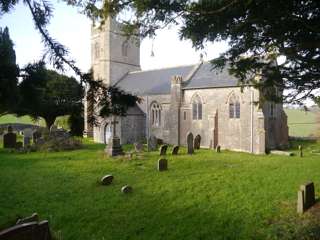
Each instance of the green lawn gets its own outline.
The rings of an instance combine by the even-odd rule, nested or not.
[[[265,156],[257,156],[244,153],[228,152],[216,153],[211,150],[201,150],[192,156],[187,156],[184,148],[181,155],[174,157],[168,154],[169,170],[165,172],[156,172],[156,163],[159,157],[157,152],[145,153],[140,157],[129,161],[123,158],[113,159],[106,158],[103,153],[103,145],[88,143],[84,149],[70,152],[15,154],[0,150],[0,227],[13,223],[17,216],[26,216],[37,211],[42,219],[48,219],[52,230],[63,239],[87,240],[104,239],[160,239],[176,239],[180,240],[193,239],[301,239],[302,234],[319,233],[320,225],[307,224],[312,217],[309,213],[301,217],[296,214],[296,196],[300,184],[310,180],[315,182],[317,196],[319,195],[320,179],[320,157],[310,153],[310,149],[320,149],[320,145],[305,145],[305,158],[269,155]],[[102,186],[97,182],[104,174],[114,174],[114,183],[110,186]],[[120,190],[125,183],[131,185],[134,190],[132,194],[123,195]]]
[[[320,123],[317,123],[317,113],[309,111],[305,112],[307,111],[296,109],[285,109],[285,111],[288,117],[288,121],[289,133],[290,136],[294,136],[307,137],[313,135],[320,127]]]

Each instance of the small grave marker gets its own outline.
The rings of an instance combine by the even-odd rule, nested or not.
[[[112,182],[114,178],[112,175],[106,175],[102,177],[101,180],[101,184],[104,185],[110,185]]]
[[[178,155],[179,150],[179,146],[175,145],[177,146],[174,146],[172,151],[172,155]]]
[[[132,187],[128,185],[126,185],[121,188],[121,192],[125,194],[130,193],[133,191]]]
[[[158,167],[157,165],[158,171],[164,171],[168,170],[168,161],[165,159],[159,159],[158,162]]]
[[[162,156],[166,155],[167,150],[168,146],[169,145],[162,145],[160,148],[160,156]]]

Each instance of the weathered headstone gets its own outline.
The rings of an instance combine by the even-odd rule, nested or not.
[[[178,155],[179,149],[179,145],[178,147],[177,145],[173,147],[172,151],[172,155]]]
[[[301,189],[304,193],[304,197],[305,209],[307,209],[314,205],[315,203],[315,195],[314,184],[313,182],[309,182],[300,186],[300,191]]]
[[[121,192],[127,194],[127,193],[131,193],[133,190],[131,186],[127,185],[126,185],[121,188]]]
[[[113,116],[112,119],[111,123],[112,125],[112,135],[109,139],[108,144],[105,149],[106,154],[112,157],[122,155],[124,154],[120,141],[120,139],[116,134],[116,126],[118,122],[116,119],[116,116]]]
[[[142,152],[143,148],[143,144],[138,142],[139,143],[134,143],[135,151],[138,152]]]
[[[42,133],[38,128],[37,130],[33,132],[33,141],[36,145],[38,142],[38,140],[42,137]]]
[[[303,157],[303,149],[302,145],[299,145],[298,149],[299,147],[299,156],[302,157]]]
[[[167,150],[168,146],[169,145],[162,145],[160,148],[160,156],[166,155]]]
[[[110,185],[112,182],[114,178],[112,175],[105,175],[107,176],[103,176],[101,179],[101,184],[104,185]]]
[[[3,137],[3,147],[6,148],[15,148],[16,144],[16,141],[17,137],[15,133],[13,133],[13,130],[11,126],[9,126],[8,129],[8,133],[6,133]]]
[[[165,159],[159,159],[158,161],[158,165],[157,167],[158,171],[166,171],[168,168],[168,161]]]
[[[151,151],[155,151],[157,148],[157,138],[153,135],[152,134],[149,138],[148,143],[148,150]]]
[[[304,192],[303,190],[299,190],[298,192],[297,205],[297,212],[300,213],[304,213],[305,209],[304,196]]]
[[[193,134],[190,132],[187,136],[187,150],[188,154],[192,154],[194,153],[193,138]]]
[[[219,153],[221,152],[221,146],[219,144],[216,148],[216,152]]]
[[[23,146],[25,147],[30,146],[32,137],[33,137],[33,134],[32,129],[24,129],[23,134]]]
[[[0,239],[3,240],[50,240],[52,239],[49,227],[49,223],[45,220],[46,221],[37,222],[35,221],[16,225],[7,229],[0,231]]]
[[[201,140],[201,136],[199,135],[197,135],[194,140],[194,149],[200,149]]]

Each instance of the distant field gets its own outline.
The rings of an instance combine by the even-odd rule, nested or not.
[[[40,119],[39,123],[33,121],[31,117],[27,116],[17,118],[16,116],[9,114],[0,117],[0,124],[14,123],[31,124],[40,124],[40,126],[45,126],[45,123],[43,119]],[[70,129],[69,128],[67,121],[67,117],[58,117],[55,123],[57,125],[62,127],[66,129]]]
[[[289,135],[292,136],[300,136],[302,137],[311,136],[315,134],[317,130],[317,128],[320,128],[320,123],[317,124],[317,114],[314,112],[309,111],[307,112],[302,110],[294,109],[285,109],[285,111],[288,117]]]
[[[7,115],[1,116],[0,119],[0,124],[12,123],[16,123],[31,124],[37,124],[30,118],[32,117],[26,116],[17,118],[16,116],[9,114]],[[43,123],[43,121],[40,121],[41,126]]]

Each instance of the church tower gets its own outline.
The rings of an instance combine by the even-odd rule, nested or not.
[[[121,24],[114,19],[109,17],[109,18],[105,20],[104,25],[98,24],[91,26],[91,65],[95,81],[96,80],[102,80],[106,85],[111,86],[115,84],[129,72],[140,70],[140,39],[137,37],[132,37],[129,39],[122,33]],[[88,110],[90,103],[86,98],[85,103],[85,131],[84,136],[93,137],[93,127],[88,122]]]
[[[92,26],[91,35],[91,59],[94,78],[103,80],[108,85],[112,85],[114,84],[130,71],[140,70],[140,43],[139,38],[133,38],[128,39],[121,31],[121,24],[114,19],[109,17],[102,26],[98,25]]]

